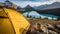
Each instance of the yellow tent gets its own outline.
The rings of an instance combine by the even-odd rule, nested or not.
[[[26,33],[26,29],[27,31],[30,25],[28,21],[21,15],[23,14],[21,14],[15,10],[10,9],[6,8],[4,8],[0,7],[0,34],[25,34]]]

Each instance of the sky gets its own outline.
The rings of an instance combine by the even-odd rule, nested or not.
[[[60,2],[60,0],[9,0],[13,3],[14,3],[19,6],[24,7],[28,5],[33,6],[31,7],[35,6],[38,6],[46,4],[50,4],[57,1]],[[0,2],[4,2],[6,0],[0,0]]]

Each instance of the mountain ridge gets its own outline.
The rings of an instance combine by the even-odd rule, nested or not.
[[[33,7],[34,8],[37,10],[42,10],[51,9],[60,8],[60,2],[54,2],[54,3],[47,5],[47,4],[39,6]]]

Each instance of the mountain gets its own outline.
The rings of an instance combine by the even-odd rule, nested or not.
[[[31,11],[36,10],[34,8],[29,5],[27,5],[24,9],[27,11]]]
[[[60,2],[54,2],[54,3],[47,5],[48,4],[39,6],[33,7],[37,10],[42,10],[51,9],[60,8]]]
[[[3,2],[0,2],[0,6],[3,6],[9,8],[17,9],[19,7],[17,5],[8,0],[7,0]]]
[[[51,4],[44,8],[42,9],[51,9],[60,8],[60,2],[55,2]]]
[[[55,8],[57,9],[49,9],[37,11],[37,12],[41,14],[41,13],[44,14],[50,14],[60,16],[60,8]]]
[[[25,11],[25,9],[19,6],[18,5],[17,10],[21,11]]]
[[[37,12],[41,14],[41,13],[46,14],[50,14],[60,16],[60,2],[55,2],[51,4],[44,7],[40,10],[37,10]]]
[[[4,6],[4,3],[0,2],[0,6]]]
[[[41,10],[49,5],[47,5],[46,3],[46,5],[36,6],[32,7],[36,10]]]

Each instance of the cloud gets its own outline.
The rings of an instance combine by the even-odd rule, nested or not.
[[[48,0],[10,0],[13,1],[50,1]]]
[[[52,1],[52,0],[13,0],[13,1],[34,1],[35,2],[36,1],[36,2],[39,1],[39,2],[44,2],[44,1]],[[12,0],[11,0],[12,1]]]
[[[46,4],[50,4],[56,1],[54,0],[50,1],[48,1],[42,2],[37,2],[25,1],[19,1],[21,2],[18,1],[12,2],[22,7],[24,7],[28,5],[29,4],[31,6],[37,6]]]
[[[50,4],[54,2],[56,2],[57,0],[9,0],[17,5],[23,7],[27,6],[28,4],[32,6],[39,6],[39,5]],[[3,0],[0,0],[0,1],[3,1]],[[60,0],[57,1],[60,1]],[[5,0],[4,1],[5,1]]]
[[[60,2],[60,0],[55,0],[58,2]]]

